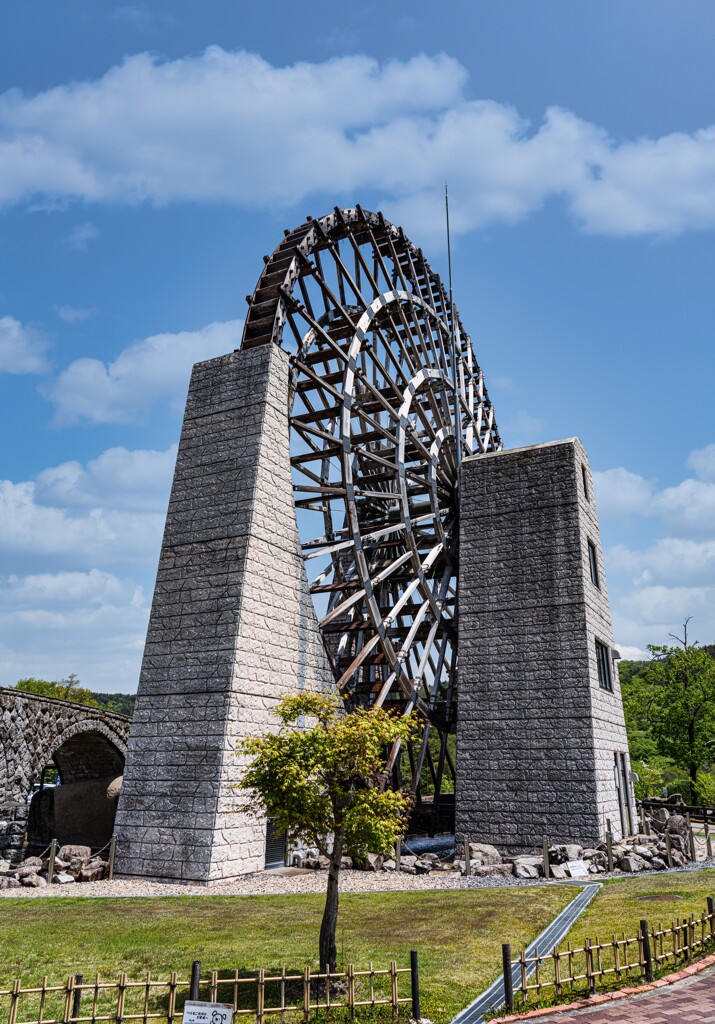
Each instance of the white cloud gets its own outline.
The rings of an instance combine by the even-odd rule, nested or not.
[[[586,230],[613,235],[667,234],[715,227],[715,127],[651,139],[611,140],[606,130],[558,107],[546,109],[542,123],[533,128],[508,105],[467,97],[467,71],[455,60],[443,55],[382,63],[360,55],[276,68],[256,55],[211,47],[202,55],[163,62],[147,54],[132,56],[95,81],[66,84],[29,97],[14,89],[0,95],[0,203],[71,200],[136,202],[209,201],[254,205],[292,204],[323,192],[352,201],[369,190],[383,197],[386,211],[422,237],[443,235],[442,186],[447,178],[454,198],[454,231],[465,232],[490,222],[515,222],[533,212],[554,196]],[[115,16],[146,25],[143,8],[130,6],[116,9]]]
[[[165,399],[183,404],[192,366],[195,362],[222,355],[239,346],[244,322],[235,320],[210,324],[196,331],[157,334],[137,342],[124,349],[115,360],[108,364],[94,358],[81,358],[71,364],[43,391],[56,407],[55,424],[66,425],[83,420],[93,423],[125,423],[140,420],[152,405]]]
[[[92,222],[84,222],[76,226],[65,239],[66,244],[71,248],[81,251],[85,250],[90,242],[96,240],[100,234],[99,229]]]
[[[164,514],[98,507],[71,509],[40,504],[36,498],[36,483],[29,481],[16,483],[4,479],[0,483],[0,520],[4,526],[0,534],[0,552],[3,556],[3,565],[50,562],[54,566],[90,567],[126,563],[142,563],[157,554],[164,522]]]
[[[54,306],[57,316],[66,323],[71,324],[89,319],[93,313],[92,308],[80,308],[69,305]]]
[[[654,484],[640,476],[621,467],[603,471],[594,471],[593,476],[599,511],[602,515],[649,515],[653,513]]]
[[[75,460],[39,472],[35,484],[35,498],[38,504],[69,509],[80,509],[100,506],[113,509],[128,509],[165,512],[176,456],[177,446],[173,445],[165,451],[141,450],[129,450],[123,447],[110,448],[84,466]]]
[[[665,489],[658,495],[657,502],[658,511],[671,529],[687,533],[706,535],[713,533],[715,526],[715,484],[689,478],[676,486]]]
[[[686,465],[693,470],[699,479],[710,482],[715,482],[715,444],[709,444],[705,448],[693,450],[688,457]]]
[[[176,449],[175,445],[163,452],[112,447],[84,465],[74,460],[42,471],[33,481],[0,481],[0,563],[5,574],[0,580],[0,685],[31,674],[55,679],[75,671],[86,684],[105,690],[132,690],[136,687],[149,610],[148,594],[161,541]]]
[[[19,374],[44,372],[47,368],[45,353],[47,343],[39,332],[32,328],[23,325],[12,316],[0,317],[0,372]]]
[[[686,616],[693,616],[695,628],[703,643],[715,643],[715,444],[690,452],[686,465],[697,474],[665,489],[622,467],[594,474],[599,510],[607,531],[609,520],[623,521],[638,516],[650,518],[648,537],[659,529],[666,534],[634,546],[620,543],[605,551],[616,634],[621,651],[629,647],[644,649],[647,643],[670,643],[669,634],[677,632]]]
[[[149,610],[148,600],[141,586],[130,579],[93,569],[87,572],[71,571],[0,577],[0,634],[6,639],[0,646],[0,684],[8,685],[23,677],[34,676],[55,679],[76,672],[86,686],[104,690],[132,690],[136,687]]]

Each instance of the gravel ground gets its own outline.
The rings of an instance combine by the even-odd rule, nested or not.
[[[173,896],[229,896],[302,894],[310,893],[325,894],[326,871],[302,871],[287,869],[283,871],[269,871],[245,876],[238,880],[210,886],[185,885],[137,880],[119,880],[67,885],[53,885],[38,889],[25,888],[0,891],[0,898],[51,898],[60,897],[117,898]],[[393,891],[496,888],[545,884],[542,880],[525,880],[495,876],[466,878],[449,874],[410,875],[405,873],[374,873],[344,869],[341,873],[340,889],[342,893],[364,893]],[[715,858],[682,868],[657,873],[661,875],[715,868]],[[558,884],[582,885],[586,882],[600,882],[615,877],[632,877],[620,873],[616,875],[603,874],[583,879],[550,883]]]

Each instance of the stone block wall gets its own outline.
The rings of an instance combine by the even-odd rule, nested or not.
[[[289,457],[288,391],[289,369],[288,355],[273,344],[237,352],[195,365],[191,380],[161,554],[117,819],[117,870],[121,875],[209,883],[264,868],[265,821],[236,812],[241,765],[233,753],[238,739],[276,726],[271,710],[280,694],[299,689],[330,689],[334,679],[319,635],[298,540]]]
[[[606,818],[611,818],[616,833],[620,827],[613,754],[628,751],[617,673],[612,663],[613,693],[599,688],[595,639],[612,651],[613,640],[593,488],[585,452],[577,438],[473,457],[462,464],[460,507],[459,630],[459,714],[457,732],[456,832],[515,852],[539,846],[544,835],[557,842],[595,842],[604,835]],[[598,560],[600,588],[592,584],[589,566],[588,539],[594,545]]]
[[[0,857],[19,857],[22,852],[28,824],[29,798],[34,784],[39,781],[43,768],[51,764],[59,768],[63,783],[100,777],[108,773],[121,774],[130,722],[125,716],[70,701],[45,697],[9,688],[0,688]]]

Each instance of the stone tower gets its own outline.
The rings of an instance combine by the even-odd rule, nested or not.
[[[302,688],[328,689],[334,681],[317,627],[298,539],[289,460],[288,355],[275,345],[265,345],[196,364],[192,374],[163,541],[117,820],[117,870],[120,875],[208,883],[264,868],[266,822],[235,812],[240,767],[234,755],[236,740],[276,725],[270,712],[280,694]]]
[[[598,842],[610,818],[615,832],[630,831],[631,813],[628,752],[592,480],[584,450],[577,438],[475,456],[462,463],[460,509],[459,710],[457,737],[456,832],[516,851],[540,846],[544,835],[555,842]]]

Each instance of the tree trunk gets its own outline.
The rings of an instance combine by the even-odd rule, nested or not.
[[[691,783],[691,802],[695,801],[698,797],[697,784],[697,774],[698,766],[696,754],[696,747],[695,724],[691,717],[688,726],[689,762],[689,775]]]
[[[334,970],[337,964],[336,933],[338,915],[339,893],[339,875],[342,857],[344,835],[341,829],[335,835],[328,873],[328,881],[325,907],[320,931],[319,948],[321,971]]]

